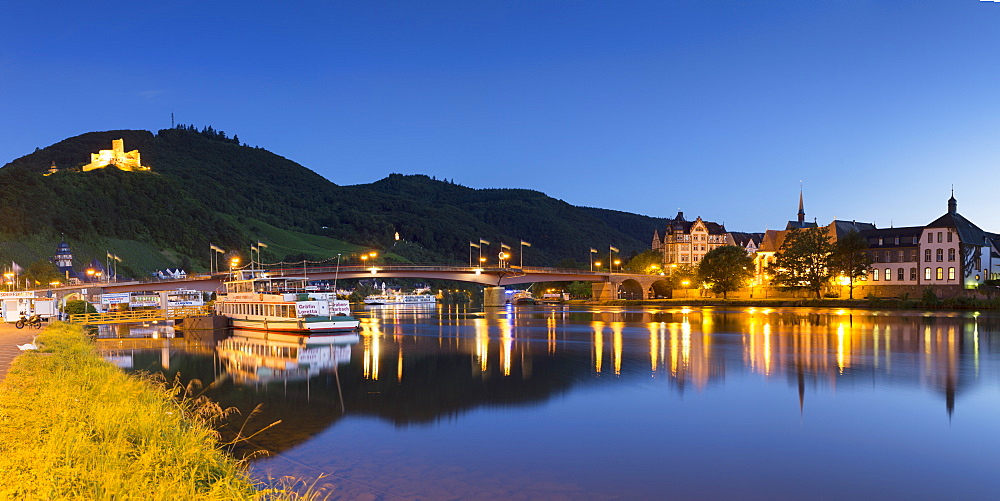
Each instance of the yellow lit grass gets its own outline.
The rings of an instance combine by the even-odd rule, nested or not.
[[[289,497],[284,493],[256,490],[244,464],[223,453],[206,418],[192,405],[175,400],[178,389],[144,379],[129,376],[101,358],[80,327],[55,322],[36,339],[45,353],[26,353],[15,360],[0,390],[0,499],[136,499],[165,500],[188,499],[272,499]]]

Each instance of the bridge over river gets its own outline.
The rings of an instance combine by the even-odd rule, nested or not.
[[[668,286],[663,276],[655,275],[540,267],[485,268],[462,266],[415,264],[386,264],[373,266],[345,265],[337,267],[302,267],[272,268],[267,271],[273,275],[294,276],[304,276],[311,280],[341,280],[383,278],[408,278],[449,280],[480,284],[494,290],[510,285],[539,282],[566,281],[586,281],[592,283],[593,298],[600,300],[608,300],[623,297],[633,299],[645,299],[655,296],[654,290]],[[140,282],[93,283],[52,289],[59,298],[69,294],[83,292],[87,294],[123,292],[164,291],[183,289],[210,292],[222,290],[222,283],[229,274],[204,275],[183,279]]]

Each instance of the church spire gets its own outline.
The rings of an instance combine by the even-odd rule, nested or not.
[[[951,195],[948,201],[948,213],[952,214],[957,212],[957,201],[954,196],[954,190],[952,186]]]
[[[803,196],[802,184],[800,181],[800,196],[798,212],[798,222],[800,225],[804,223],[805,219],[805,213],[804,209]]]

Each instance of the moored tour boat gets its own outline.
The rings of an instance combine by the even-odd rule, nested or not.
[[[233,328],[261,331],[285,332],[302,335],[353,331],[359,327],[359,320],[350,315],[349,301],[336,299],[335,293],[311,291],[306,290],[307,281],[306,277],[270,276],[262,270],[238,270],[232,280],[225,282],[226,293],[218,296],[215,305],[215,312],[230,318]]]
[[[364,303],[370,305],[406,305],[429,304],[436,304],[437,300],[436,296],[428,294],[382,294],[378,295],[372,295],[368,296],[364,299]]]

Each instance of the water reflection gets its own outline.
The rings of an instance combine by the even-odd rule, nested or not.
[[[226,373],[238,384],[254,384],[278,381],[286,382],[307,379],[329,370],[334,370],[339,365],[348,363],[351,356],[351,345],[357,343],[359,339],[357,334],[346,334],[330,337],[326,344],[307,344],[302,336],[274,333],[265,333],[235,329],[232,335],[219,343],[216,350],[218,356]]]
[[[238,332],[215,348],[217,357],[236,384],[309,379],[336,365],[359,368],[355,376],[377,388],[359,388],[359,395],[397,395],[391,401],[418,399],[412,392],[437,392],[437,388],[462,386],[462,380],[481,388],[469,388],[462,398],[434,410],[431,405],[412,415],[379,405],[367,396],[365,409],[401,422],[451,415],[454,410],[487,399],[497,403],[497,394],[481,392],[483,385],[503,384],[519,390],[506,395],[508,403],[520,402],[522,396],[551,394],[607,372],[618,378],[644,375],[664,379],[679,389],[691,386],[699,391],[714,382],[722,383],[728,371],[747,372],[766,379],[779,378],[828,385],[863,374],[876,380],[904,381],[943,392],[951,413],[956,393],[976,377],[985,345],[980,342],[981,331],[995,328],[996,319],[970,315],[889,314],[837,311],[777,311],[750,309],[745,311],[688,310],[636,311],[624,310],[584,311],[565,309],[511,309],[489,312],[379,309],[362,321],[360,335],[316,349],[306,348],[293,336],[271,336],[269,342]],[[381,369],[385,362],[396,371],[392,386],[380,387]],[[153,337],[173,337],[164,330],[132,327],[128,335],[147,334]],[[589,363],[580,359],[583,328],[587,331]],[[160,348],[159,367],[170,371],[170,352]],[[360,357],[354,357],[349,345],[360,340]],[[419,388],[399,385],[412,379],[426,385]]]
[[[131,366],[211,383],[207,393],[226,407],[239,408],[242,417],[232,423],[254,432],[278,420],[282,423],[256,436],[251,448],[280,454],[329,434],[348,418],[375,418],[402,433],[417,434],[416,429],[447,430],[459,437],[465,420],[502,427],[511,416],[557,414],[558,442],[549,447],[571,449],[584,441],[587,418],[602,420],[607,431],[651,430],[642,416],[660,416],[668,422],[698,407],[682,407],[684,393],[722,395],[706,419],[719,420],[712,428],[695,422],[683,428],[693,442],[713,442],[719,429],[743,425],[739,419],[747,410],[740,398],[749,398],[767,423],[782,423],[790,413],[799,427],[812,406],[816,415],[836,415],[859,429],[880,421],[870,402],[838,400],[836,408],[828,404],[834,391],[862,387],[888,400],[915,389],[934,398],[933,412],[921,418],[950,426],[948,418],[964,408],[975,409],[998,394],[996,377],[983,377],[997,370],[1000,354],[992,342],[1000,324],[994,315],[833,310],[580,308],[576,307],[517,308],[475,311],[443,305],[433,309],[369,309],[354,340],[316,351],[273,338],[267,342],[236,335],[213,348],[172,338],[153,351],[137,346],[128,353]],[[635,440],[636,462],[663,451]],[[753,461],[755,452],[725,450],[739,461]],[[902,431],[880,427],[875,444]],[[122,357],[122,339],[115,339],[114,351]],[[249,425],[242,420],[262,404]],[[919,417],[909,414],[895,418],[913,421]],[[569,410],[579,398],[589,403]],[[633,395],[626,401],[616,395]]]

